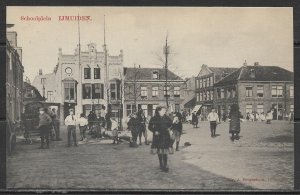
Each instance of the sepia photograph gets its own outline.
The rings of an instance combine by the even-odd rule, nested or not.
[[[294,86],[293,7],[164,7],[60,6],[6,6],[6,15],[6,187],[10,190],[204,190],[256,191],[261,190],[294,190]]]

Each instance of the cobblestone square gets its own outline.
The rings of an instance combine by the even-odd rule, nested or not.
[[[87,144],[81,144],[77,147],[66,148],[66,129],[62,126],[62,135],[63,141],[51,142],[50,149],[38,149],[40,143],[34,142],[31,146],[20,142],[17,147],[17,151],[7,158],[7,188],[77,189],[188,189],[211,190],[232,190],[271,189],[293,189],[293,125],[282,121],[275,121],[270,125],[258,122],[242,122],[241,139],[233,142],[229,139],[228,123],[223,123],[218,126],[217,131],[218,137],[210,138],[209,122],[200,122],[200,128],[193,129],[191,125],[185,124],[180,146],[180,150],[173,155],[169,155],[169,162],[170,170],[168,174],[159,170],[157,155],[150,155],[150,146],[144,145],[131,149],[126,141],[118,145],[111,145],[112,141],[103,140],[99,142],[91,142]],[[191,146],[185,147],[184,142],[190,142]]]

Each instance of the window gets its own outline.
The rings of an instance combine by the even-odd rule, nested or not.
[[[246,87],[246,97],[252,97],[253,91],[252,92],[252,88],[253,87],[250,86]]]
[[[224,98],[225,96],[224,89],[221,89],[221,98]]]
[[[294,112],[294,105],[292,103],[290,106],[290,112]]]
[[[92,97],[94,99],[103,99],[104,97],[104,85],[99,83],[96,83],[92,85],[92,90],[93,88],[92,92],[93,90]]]
[[[252,104],[247,104],[246,107],[246,115],[248,113],[252,113]]]
[[[127,104],[126,107],[127,116],[128,116],[133,113],[136,112],[136,105],[134,104]]]
[[[272,92],[272,97],[283,97],[283,87],[279,85],[273,85],[272,87],[272,91],[271,94]]]
[[[236,89],[234,87],[232,90],[232,98],[235,98],[236,96]]]
[[[257,113],[260,114],[263,112],[264,112],[264,105],[262,104],[258,104],[257,107]]]
[[[113,100],[120,99],[120,85],[115,83],[111,83],[110,85],[110,89],[111,99]]]
[[[213,91],[214,93],[213,89],[211,92],[210,90],[210,97],[212,101],[213,99]]]
[[[64,83],[64,89],[65,101],[68,100],[75,100],[75,83]]]
[[[174,87],[174,97],[180,97],[180,87],[176,86],[178,87]]]
[[[220,99],[221,97],[221,91],[218,87],[217,92],[217,98]]]
[[[257,97],[263,97],[264,91],[264,86],[262,85],[258,85],[257,88]]]
[[[227,89],[227,98],[231,98],[231,89]]]
[[[30,98],[34,97],[34,90],[33,90],[30,88],[26,88],[26,91],[24,95],[26,98]]]
[[[53,102],[53,91],[47,91],[47,101],[49,102]]]
[[[210,91],[206,91],[206,100],[210,100]]]
[[[199,87],[199,80],[194,81],[196,82],[196,89],[200,88]]]
[[[201,101],[200,96],[201,93],[197,93],[196,95],[196,99],[197,103],[199,101]]]
[[[201,78],[200,83],[199,89],[200,88],[204,87],[203,86],[203,80]]]
[[[206,79],[203,79],[203,88],[207,87],[206,86]]]
[[[210,84],[210,79],[209,78],[205,78],[207,79],[207,85],[209,88]]]
[[[290,96],[290,97],[294,97],[294,86],[290,86],[289,90]]]
[[[94,79],[100,79],[100,68],[94,68]]]
[[[168,87],[164,86],[164,96],[170,96],[170,87],[168,86],[166,86]]]
[[[203,101],[203,93],[201,92],[197,94],[199,95],[199,101]]]
[[[83,89],[82,87],[83,91],[83,99],[92,99],[92,85],[90,84],[83,84]]]
[[[141,96],[142,98],[146,98],[147,96],[147,87],[141,87]]]
[[[158,87],[152,87],[152,97],[157,97],[158,95]]]
[[[159,73],[156,71],[155,70],[152,74],[153,79],[159,79]]]
[[[91,69],[89,68],[84,68],[84,79],[91,79]]]
[[[210,84],[212,87],[214,83],[213,79],[213,76],[211,76],[210,79]]]
[[[46,78],[41,78],[41,84],[44,85],[45,85]]]

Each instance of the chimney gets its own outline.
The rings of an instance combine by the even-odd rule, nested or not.
[[[43,75],[42,70],[43,69],[39,69],[39,75]]]
[[[254,66],[259,66],[259,62],[254,62]]]
[[[141,68],[141,65],[139,65],[139,68]]]
[[[246,59],[243,64],[243,66],[247,66],[247,64]]]

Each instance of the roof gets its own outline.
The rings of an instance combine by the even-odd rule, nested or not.
[[[45,99],[40,93],[37,88],[30,84],[26,82],[23,82],[23,89],[25,92],[27,88],[28,90],[28,88],[32,90],[34,90],[34,92],[36,95],[36,97],[34,98],[25,98],[24,96],[24,100],[29,100],[27,99],[38,101],[44,101]]]
[[[165,69],[161,68],[138,68],[124,67],[124,70],[125,80],[134,80],[136,73],[136,80],[164,80],[166,79],[165,74]],[[180,80],[184,81],[183,79],[174,73],[169,70],[168,71],[168,80]],[[159,75],[159,79],[154,79],[152,75],[152,74],[154,71],[158,71]]]
[[[217,85],[215,86],[227,84],[238,81],[293,81],[294,77],[294,73],[280,67],[276,66],[267,66],[256,65],[252,66],[244,66],[225,77],[214,85]],[[252,73],[253,71],[253,75],[252,77]]]
[[[224,76],[228,76],[227,75],[232,73],[237,70],[238,70],[238,68],[234,68],[220,67],[209,67],[209,69],[213,72],[215,76],[215,80],[217,81],[221,80]]]
[[[191,100],[184,104],[184,108],[194,108],[194,107],[196,104],[196,97],[192,98]]]

